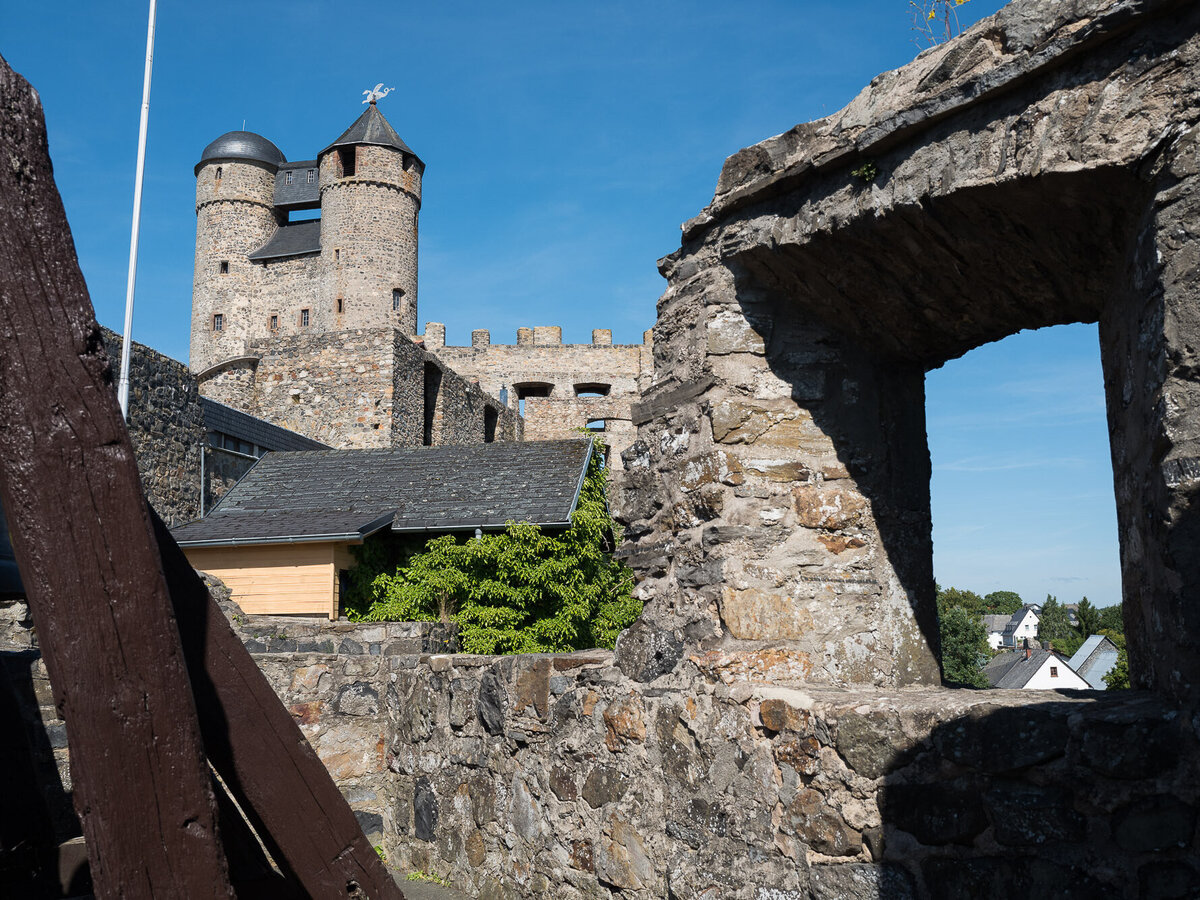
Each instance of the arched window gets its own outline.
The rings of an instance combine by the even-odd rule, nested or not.
[[[215,179],[219,181],[222,177],[223,172],[223,168],[221,166],[217,166],[215,173]]]
[[[611,390],[611,385],[604,383],[579,383],[574,385],[574,390],[577,397],[586,398],[604,397],[608,396]]]

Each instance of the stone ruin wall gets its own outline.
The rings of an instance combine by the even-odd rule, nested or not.
[[[204,395],[333,447],[349,449],[422,446],[424,436],[425,378],[426,364],[435,366],[442,375],[434,415],[433,444],[477,443],[484,441],[485,409],[496,412],[495,440],[520,440],[522,426],[518,415],[417,345],[401,331],[390,327],[283,336],[251,344],[249,357],[226,364],[200,383]]]
[[[1197,722],[1160,697],[1137,691],[1115,693],[789,687],[768,683],[769,650],[755,664],[738,654],[690,654],[668,673],[649,659],[637,682],[614,665],[611,652],[499,657],[437,654],[454,636],[435,624],[352,624],[241,616],[229,609],[234,626],[351,804],[367,836],[399,871],[437,873],[480,900],[539,897],[650,900],[896,900],[993,896],[1190,897],[1200,891],[1197,857],[1200,768]],[[0,669],[24,706],[26,727],[64,838],[78,832],[70,811],[67,730],[52,707],[44,670],[18,603],[0,609]]]
[[[655,386],[633,410],[640,437],[627,454],[622,508],[649,640],[682,642],[690,648],[753,653],[763,641],[779,653],[778,674],[814,683],[897,685],[938,681],[929,491],[930,461],[924,423],[924,373],[971,348],[1028,327],[1099,320],[1114,464],[1130,656],[1145,682],[1186,700],[1199,683],[1195,595],[1200,589],[1191,501],[1200,471],[1194,378],[1199,273],[1193,236],[1200,154],[1200,8],[1169,1],[1101,0],[1073,7],[1018,0],[960,37],[875,80],[845,110],[740,151],[726,162],[712,205],[684,226],[683,247],[659,263],[668,284],[654,332]]]
[[[651,332],[646,333],[643,344],[614,345],[609,329],[592,330],[592,344],[563,344],[560,326],[545,326],[518,329],[517,344],[492,344],[488,329],[473,330],[471,347],[445,345],[445,327],[440,323],[427,323],[423,339],[425,348],[464,376],[477,379],[485,392],[498,397],[501,389],[508,389],[508,407],[515,412],[519,404],[517,385],[532,383],[553,385],[550,397],[527,397],[524,407],[525,440],[547,440],[574,437],[592,421],[604,420],[602,436],[609,446],[609,463],[616,472],[622,469],[621,455],[633,442],[637,433],[632,418],[632,407],[651,383],[653,372]],[[609,393],[602,397],[576,397],[576,385],[609,384]]]

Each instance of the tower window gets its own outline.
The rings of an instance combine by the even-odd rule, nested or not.
[[[337,312],[340,314],[344,312],[344,299],[339,296],[336,301]]]
[[[340,249],[335,249],[334,252],[334,258],[335,262],[340,261]]]
[[[393,289],[392,294],[393,310],[397,311],[401,309],[401,305],[404,292],[402,289]]]
[[[310,309],[302,309],[300,313],[300,327],[308,327],[310,323]]]
[[[212,327],[214,332],[219,332],[223,330],[223,314],[214,314]]]
[[[294,172],[290,170],[285,173],[285,184],[293,184]]]
[[[307,169],[307,183],[310,184],[314,183],[316,180],[316,169]]]
[[[222,260],[219,264],[219,273],[223,275],[229,274],[229,260]]]
[[[278,330],[279,326],[279,318],[277,314],[272,314],[269,318],[269,329],[274,332]]]
[[[356,169],[356,147],[339,148],[338,156],[343,177],[349,177],[355,175]]]
[[[484,442],[494,442],[496,429],[498,420],[498,410],[490,405],[484,408]]]
[[[215,173],[215,179],[219,181],[222,177],[223,171],[223,167],[217,166]]]

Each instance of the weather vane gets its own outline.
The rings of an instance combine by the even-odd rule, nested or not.
[[[395,88],[384,88],[382,81],[376,85],[372,90],[362,91],[366,98],[363,103],[375,104],[377,100],[383,98]]]

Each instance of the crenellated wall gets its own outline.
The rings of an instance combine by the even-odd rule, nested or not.
[[[632,407],[652,381],[652,338],[648,331],[642,344],[612,345],[611,330],[595,329],[592,344],[562,344],[560,326],[543,326],[519,329],[517,344],[492,344],[487,329],[473,330],[471,347],[445,345],[445,327],[440,323],[427,323],[422,338],[425,348],[465,377],[477,379],[481,387],[494,397],[506,389],[510,410],[524,409],[525,435],[528,439],[554,439],[574,436],[589,424],[608,442],[612,467],[621,470],[621,453],[634,441]],[[549,392],[549,396],[524,395],[529,390]]]

